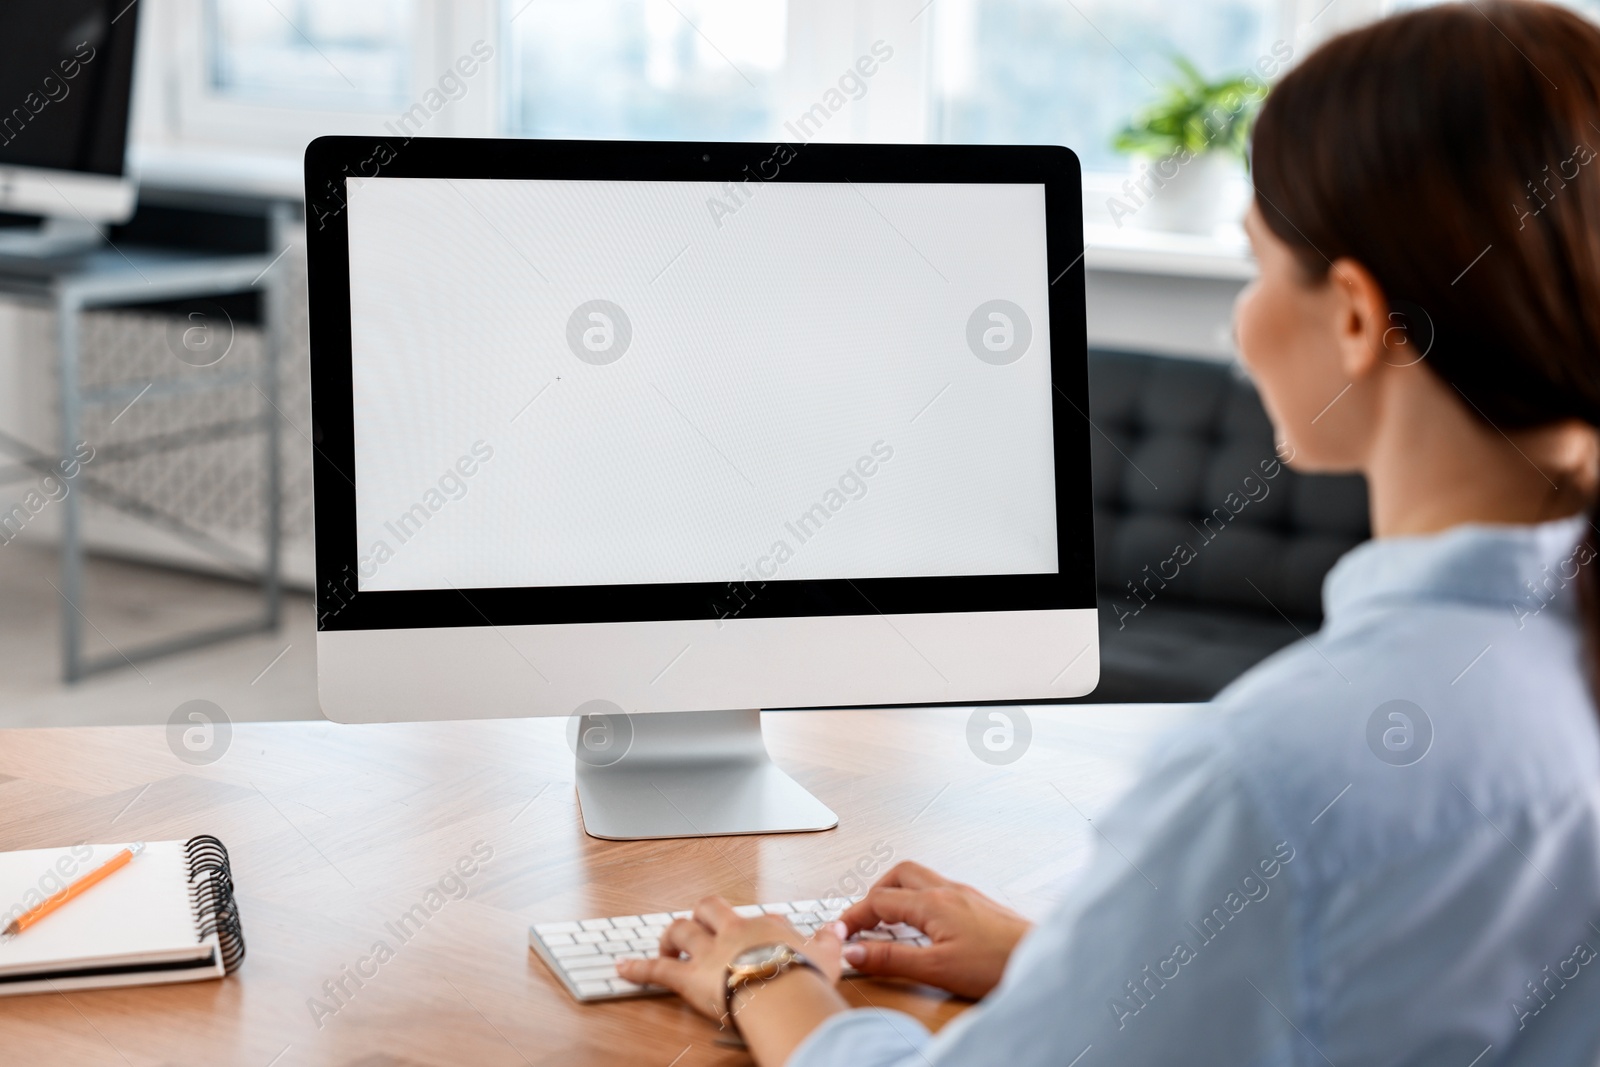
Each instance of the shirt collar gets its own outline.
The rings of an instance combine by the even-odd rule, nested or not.
[[[1450,600],[1538,610],[1554,601],[1566,613],[1575,610],[1576,595],[1559,595],[1573,581],[1581,565],[1599,565],[1576,547],[1587,523],[1582,515],[1551,522],[1527,525],[1463,524],[1433,535],[1376,539],[1363,543],[1345,554],[1327,575],[1323,585],[1324,612],[1329,618],[1372,600]]]

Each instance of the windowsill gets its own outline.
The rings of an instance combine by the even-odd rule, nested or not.
[[[1088,171],[1083,174],[1086,264],[1090,271],[1237,282],[1248,281],[1256,275],[1256,264],[1239,221],[1252,194],[1242,167],[1221,192],[1222,203],[1218,205],[1218,216],[1228,220],[1208,234],[1191,234],[1154,229],[1140,223],[1149,217],[1136,212],[1115,224],[1109,208],[1114,199],[1137,205],[1137,199],[1126,189],[1130,172]]]
[[[1098,271],[1238,281],[1246,281],[1255,277],[1256,265],[1241,228],[1235,225],[1220,227],[1211,235],[1183,234],[1124,226],[1120,229],[1110,224],[1087,220],[1085,225],[1086,265],[1090,271]]]

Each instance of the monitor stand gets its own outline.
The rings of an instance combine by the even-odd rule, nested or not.
[[[581,717],[576,724],[576,783],[584,829],[591,836],[609,841],[828,830],[838,824],[837,816],[773,763],[764,744],[759,710],[734,710]],[[591,728],[611,732],[598,735],[605,743],[591,747],[584,744]],[[593,726],[588,720],[620,720]]]
[[[51,259],[75,255],[104,246],[105,239],[101,231],[85,219],[46,217],[36,226],[27,226],[0,228],[0,256],[27,259]]]

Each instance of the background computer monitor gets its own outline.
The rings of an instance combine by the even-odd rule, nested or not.
[[[138,5],[125,0],[9,0],[0,6],[0,124],[0,212],[60,220],[66,225],[51,228],[59,235],[75,229],[92,235],[91,223],[123,222],[134,212],[136,185],[124,174]],[[27,225],[0,228],[0,236],[20,237]]]
[[[756,709],[1043,699],[1085,695],[1098,680],[1079,171],[1066,148],[322,138],[306,151],[317,549],[319,694],[325,714],[343,722],[569,715],[584,826],[597,837],[648,837],[828,828],[836,818],[766,759]]]

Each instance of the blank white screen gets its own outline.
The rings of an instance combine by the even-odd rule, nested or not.
[[[348,183],[357,543],[363,591],[1057,572],[1044,186],[1011,184],[759,184],[737,193],[717,183],[380,178]],[[1012,363],[981,359],[969,342],[969,318],[992,300],[1010,301],[1032,329],[1027,349]],[[622,325],[607,308],[586,316],[588,361],[568,345],[568,319],[594,299],[621,309],[632,338],[619,350]],[[1019,325],[1004,311],[989,342],[1018,344]]]

